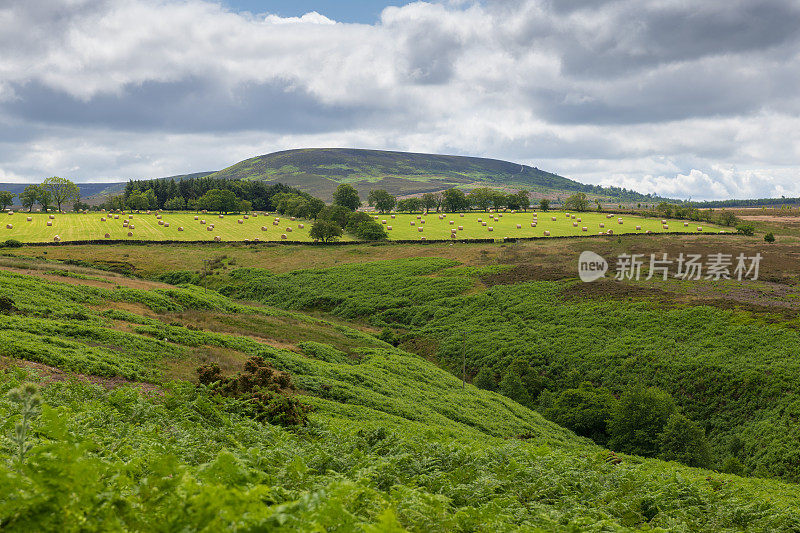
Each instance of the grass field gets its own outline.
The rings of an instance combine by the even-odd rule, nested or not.
[[[299,220],[278,216],[279,224],[273,225],[276,215],[228,215],[183,213],[141,213],[115,215],[102,213],[82,214],[71,213],[54,215],[53,219],[42,213],[4,215],[0,222],[0,240],[15,239],[24,242],[52,242],[57,235],[63,241],[93,240],[106,238],[117,240],[160,240],[210,241],[217,237],[224,241],[241,241],[258,239],[264,241],[310,241],[309,232],[313,221]],[[431,240],[448,239],[454,229],[458,239],[475,239],[515,237],[569,236],[594,235],[611,230],[614,234],[674,232],[697,233],[699,224],[705,233],[722,231],[721,227],[677,220],[668,220],[665,228],[661,220],[628,215],[608,217],[607,213],[581,213],[572,218],[563,212],[494,214],[474,213],[413,215],[406,214],[376,215],[378,221],[384,224],[391,240]],[[124,220],[135,227],[131,229],[123,225]]]

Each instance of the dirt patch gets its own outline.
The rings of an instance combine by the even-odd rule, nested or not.
[[[159,387],[149,383],[133,381],[122,377],[104,377],[77,373],[67,372],[52,366],[33,362],[0,356],[0,367],[10,367],[14,366],[36,370],[41,377],[44,384],[74,380],[84,381],[98,385],[110,390],[124,386],[129,386],[137,388],[143,393],[149,395],[162,395],[164,391]]]

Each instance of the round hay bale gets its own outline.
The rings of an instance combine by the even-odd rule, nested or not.
[[[622,225],[624,223],[623,220],[618,220],[618,224]]]
[[[208,213],[207,212],[207,209],[206,211],[205,209],[200,212],[204,214]]]
[[[600,223],[599,226],[601,228],[605,228],[605,224],[604,223]]]
[[[213,227],[212,226],[208,226],[207,229],[208,232],[213,231]]]
[[[291,227],[287,227],[286,230],[287,234],[289,232],[292,232],[292,228]]]
[[[49,217],[50,220],[54,220],[55,219],[55,215],[50,214]]]
[[[129,219],[133,219],[133,215],[132,214],[128,216]]]
[[[582,219],[581,218],[577,218],[577,222],[580,222],[578,223],[582,222]]]
[[[453,239],[457,238],[457,237],[456,233],[451,233],[450,237]]]
[[[30,222],[32,221],[32,217],[28,216],[26,219],[26,221]]]
[[[131,224],[129,225],[129,229],[133,230],[134,228],[135,230],[135,225]]]
[[[224,217],[224,215],[220,214],[219,213],[218,218],[223,219]]]
[[[425,228],[421,227],[416,228],[418,229],[418,232],[422,232],[425,230],[423,229]]]
[[[243,224],[244,220],[242,219],[238,219],[237,222],[239,224]]]
[[[493,231],[493,227],[489,227],[487,228],[489,232],[492,232]]]
[[[413,221],[410,221],[410,226],[415,226],[415,221],[411,220]]]
[[[104,236],[104,238],[109,239],[111,237],[109,233],[105,233]]]
[[[420,222],[421,224],[425,224],[425,220],[423,218]]]
[[[284,240],[288,238],[286,234],[282,234],[281,237],[282,240]]]
[[[460,212],[459,217],[463,217],[462,218],[465,216],[462,212],[461,214]]]
[[[50,227],[53,225],[53,222],[49,220],[48,220],[46,224],[49,228]]]
[[[393,213],[391,216],[391,219],[395,219],[396,217],[395,213],[394,215]]]
[[[667,224],[667,221],[665,220],[661,220],[662,225],[665,224]]]
[[[13,225],[11,224],[7,224],[6,227],[8,229],[13,229]]]
[[[384,219],[380,222],[384,225],[388,224],[387,223],[387,220]]]
[[[582,231],[585,232],[589,231],[588,230],[588,227],[582,227]]]
[[[165,222],[164,225],[165,228],[170,227],[170,224],[167,222]]]
[[[194,216],[194,220],[199,220],[199,216]]]
[[[132,237],[133,235],[133,233],[129,231],[127,234],[128,237]]]
[[[613,230],[609,229],[607,232],[608,235],[613,235]]]
[[[463,231],[464,227],[460,225],[459,224],[458,229],[459,231]]]
[[[214,239],[215,242],[221,242],[221,237],[219,236],[215,236]]]
[[[249,216],[248,215],[244,215],[243,218],[245,219],[249,219]]]
[[[454,225],[454,221],[453,220],[449,220],[449,225]]]
[[[163,220],[159,220],[158,223],[158,225],[162,226],[164,225],[164,221]]]
[[[652,231],[651,230],[647,230],[646,233],[647,234],[652,234]]]
[[[697,231],[702,232],[703,230],[702,226],[698,226],[697,229]]]
[[[536,226],[537,228],[537,224],[536,222],[532,222],[531,221],[530,226],[535,228]]]
[[[54,237],[54,241],[56,242],[59,242],[61,239],[59,235],[55,235]]]
[[[642,228],[642,226],[638,225],[636,227],[637,232],[638,230],[639,232]]]
[[[420,239],[421,241],[425,241],[426,239],[425,235],[424,237],[423,235]]]
[[[279,221],[275,220],[273,222],[274,227],[275,226],[279,225]]]
[[[295,221],[297,219],[293,216],[291,217],[290,218],[291,221]]]
[[[299,225],[298,223],[298,227],[301,229],[304,229],[304,225],[305,224],[301,223]]]
[[[100,221],[102,222],[106,222],[106,218],[105,217],[101,217]]]
[[[551,216],[551,220],[555,222],[556,220],[557,222],[557,217],[553,216],[552,218]]]
[[[572,225],[574,227],[578,227],[578,223],[577,222],[573,222]]]
[[[723,234],[727,232],[724,230],[720,230],[719,233],[722,234]]]
[[[392,230],[392,226],[390,224],[388,227],[387,225],[387,230],[391,230],[390,231]]]
[[[482,226],[485,226],[483,227],[487,226],[487,222],[482,222]]]
[[[609,219],[613,218],[614,215],[612,214],[608,214],[607,213],[606,218]]]
[[[117,220],[119,219],[119,215],[114,215],[114,219]]]
[[[181,232],[185,231],[184,230],[184,227],[180,226],[179,228],[178,226],[178,231]]]
[[[206,224],[206,220],[205,219],[201,219],[203,220],[200,220],[200,224],[206,225],[204,224]]]
[[[684,222],[684,227],[688,227],[689,225],[689,223],[688,222]]]
[[[162,220],[162,215],[158,214],[157,213],[156,218],[160,220],[161,218]]]
[[[261,229],[261,231],[267,231],[268,228],[266,226],[262,226]]]
[[[547,237],[550,236],[550,231],[546,230],[542,233]]]
[[[477,220],[480,224],[482,221],[483,223],[482,218],[479,218]]]
[[[523,228],[522,227],[522,225],[520,224],[516,224],[516,228],[519,229]]]
[[[422,216],[418,215],[417,214],[416,219],[420,220],[418,219],[421,219],[421,217]]]
[[[8,213],[9,215],[13,215],[14,213],[14,211],[13,210],[9,210]]]

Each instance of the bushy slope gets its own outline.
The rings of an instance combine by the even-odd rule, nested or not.
[[[81,286],[0,272],[1,289],[15,303],[0,315],[0,355],[43,362],[88,373],[147,378],[161,386],[146,396],[127,386],[111,391],[80,382],[44,383],[42,413],[32,422],[31,448],[22,464],[10,458],[15,452],[8,440],[19,411],[4,393],[26,380],[40,379],[13,368],[0,373],[0,527],[5,531],[131,530],[420,531],[525,531],[624,530],[657,527],[691,531],[790,530],[800,525],[796,487],[770,481],[738,478],[653,460],[613,455],[504,397],[466,385],[421,357],[392,347],[359,330],[289,311],[245,306],[195,286],[151,290]],[[244,357],[260,355],[275,367],[293,374],[301,400],[313,406],[310,425],[292,430],[258,423],[244,416],[238,403],[187,383],[163,384],[160,371],[174,362],[221,350]],[[210,328],[209,315],[223,318],[268,316],[301,331],[306,325],[329,330],[330,346],[310,339],[292,346],[276,347],[256,337],[223,333]],[[418,287],[399,297],[425,303],[438,292],[458,291],[475,271],[453,269],[450,289]],[[420,281],[450,263],[406,265]],[[34,333],[21,351],[13,335],[27,329]],[[51,352],[42,346],[60,343],[77,349]],[[95,359],[83,357],[92,348],[102,350]],[[377,283],[372,290],[388,291],[388,285]],[[207,329],[190,323],[200,316]]]
[[[673,395],[687,416],[702,423],[713,444],[717,466],[732,458],[743,462],[747,473],[800,481],[800,433],[796,421],[800,413],[800,337],[795,328],[780,324],[770,324],[744,313],[703,306],[673,308],[648,301],[562,298],[567,283],[537,282],[495,287],[462,295],[476,283],[470,275],[486,274],[491,269],[447,269],[455,263],[438,258],[370,263],[274,275],[262,270],[242,270],[231,273],[229,285],[220,290],[231,296],[296,309],[318,308],[342,317],[368,319],[374,326],[397,328],[413,345],[418,338],[434,346],[434,354],[441,363],[460,375],[464,352],[469,373],[473,375],[484,366],[500,377],[514,360],[523,359],[539,377],[539,387],[555,393],[576,387],[585,380],[619,393],[636,384],[657,386]],[[534,399],[540,391],[530,391]]]

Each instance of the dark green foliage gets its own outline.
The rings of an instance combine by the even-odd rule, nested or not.
[[[548,418],[582,436],[587,437],[604,446],[609,439],[608,424],[617,408],[617,400],[608,389],[601,387],[595,387],[590,383],[584,382],[576,389],[568,389],[561,392],[547,411]]]
[[[186,209],[186,201],[182,196],[177,196],[167,200],[164,204],[164,209],[168,210],[177,211]]]
[[[768,232],[770,233],[765,234],[764,239],[765,242],[770,243],[774,243],[775,241],[775,237],[773,233],[772,232]]]
[[[384,342],[385,342],[393,346],[397,346],[400,341],[398,335],[394,331],[389,328],[383,328],[377,338]]]
[[[384,190],[371,190],[368,199],[370,206],[374,206],[380,213],[388,213],[397,205],[397,198]]]
[[[752,224],[740,224],[736,226],[736,228],[738,233],[748,236],[754,235],[755,231],[755,226]]]
[[[410,213],[419,212],[423,212],[424,206],[422,200],[418,198],[413,197],[404,199],[398,201],[397,206],[397,211]]]
[[[711,456],[708,442],[702,428],[682,415],[674,412],[670,417],[659,438],[660,459],[678,461],[689,466],[702,467],[708,467],[711,463]]]
[[[531,397],[529,393],[526,389],[523,383],[522,378],[519,373],[514,367],[510,367],[503,375],[498,387],[498,391],[505,396],[510,398],[523,405],[529,405],[531,401]]]
[[[443,206],[445,211],[450,212],[457,212],[469,209],[469,205],[464,192],[460,189],[454,188],[450,188],[443,193]]]
[[[333,195],[333,204],[345,207],[353,212],[361,206],[361,202],[359,198],[358,193],[352,185],[346,184],[340,184],[337,188]]]
[[[331,242],[336,240],[342,236],[343,232],[342,228],[334,221],[321,218],[316,220],[309,231],[309,235],[312,239],[324,242]]]
[[[336,205],[330,205],[332,206],[327,206],[320,210],[317,216],[317,220],[328,220],[337,224],[340,228],[344,228],[347,224],[349,217],[352,212],[347,207]]]
[[[305,426],[308,422],[307,413],[311,408],[290,395],[296,390],[289,374],[274,369],[260,357],[254,356],[245,362],[244,371],[233,377],[222,377],[220,367],[214,363],[197,368],[198,379],[200,383],[211,387],[222,396],[239,400],[247,415],[259,421],[284,426]]]
[[[354,236],[361,240],[370,241],[379,241],[388,239],[388,234],[382,225],[372,219],[368,221],[365,221],[358,224],[353,233]]]
[[[612,449],[632,454],[653,457],[658,454],[660,446],[660,435],[676,408],[674,401],[670,395],[656,388],[645,388],[638,386],[622,395],[608,425],[610,437],[609,445]]]
[[[10,298],[6,296],[0,296],[0,313],[11,313],[19,311],[14,304],[14,301]]]
[[[164,283],[175,285],[192,284],[196,285],[200,284],[201,280],[200,274],[193,271],[187,271],[176,271],[168,272],[158,276],[156,279]]]
[[[298,217],[312,219],[317,218],[321,210],[325,208],[324,202],[305,193],[279,193],[272,196],[271,200],[275,207],[275,210],[282,214]]]
[[[547,198],[542,198],[539,203],[539,209],[542,211],[548,211],[550,207],[550,200],[546,199]]]
[[[584,212],[588,210],[588,200],[585,193],[575,193],[568,198],[564,203],[563,208],[566,210],[571,211]]]
[[[492,391],[497,390],[498,386],[494,373],[489,367],[483,366],[479,371],[473,380],[473,384],[478,388]]]
[[[13,200],[16,195],[8,191],[0,191],[0,211],[4,211],[8,207],[13,206]]]
[[[215,211],[221,213],[225,213],[238,211],[240,201],[232,191],[225,189],[211,189],[197,200],[197,208],[201,210]]]
[[[23,246],[23,244],[21,241],[14,239],[7,239],[6,241],[2,242],[0,242],[0,248],[19,248]]]
[[[355,234],[359,226],[363,223],[375,223],[373,216],[365,212],[350,212],[347,218],[347,222],[343,229],[352,234]]]

